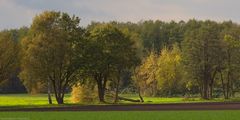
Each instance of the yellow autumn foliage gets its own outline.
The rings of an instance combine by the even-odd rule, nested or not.
[[[92,89],[92,87],[88,85],[84,85],[78,84],[72,87],[71,98],[71,102],[74,103],[89,103],[93,102],[97,100],[97,90],[94,86]]]

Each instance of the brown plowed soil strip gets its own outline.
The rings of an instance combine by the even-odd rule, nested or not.
[[[1,108],[0,106],[0,111],[45,111],[156,111],[175,110],[240,110],[240,102],[234,102],[228,103],[230,102],[223,103],[225,102],[220,102],[218,103],[186,103],[166,104],[141,104],[121,105],[93,105],[73,106],[56,107],[52,107],[32,108]]]

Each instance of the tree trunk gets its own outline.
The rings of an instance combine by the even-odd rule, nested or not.
[[[202,99],[203,97],[203,84],[198,86],[201,86],[199,87],[200,91],[200,95]]]
[[[54,95],[56,96],[56,100],[58,104],[64,104],[64,93],[59,93],[61,94],[57,93]],[[57,94],[59,95],[56,95]]]
[[[58,88],[61,86],[56,86],[59,84],[56,85],[55,81],[56,82],[55,80],[52,80],[53,89],[54,89],[55,98],[58,104],[64,104],[64,92],[66,88],[67,87],[65,87],[61,89]]]
[[[63,97],[60,97],[56,98],[58,104],[64,104],[64,102]]]
[[[210,77],[209,90],[209,98],[212,99],[213,97],[213,88],[215,76],[217,72],[217,68],[216,68],[213,73],[211,77]]]
[[[225,100],[227,98],[225,86],[222,74],[221,70],[220,73],[222,85],[223,92],[224,98]]]
[[[208,96],[208,83],[206,79],[205,79],[203,83],[203,94],[202,98],[205,99],[209,99]]]
[[[227,83],[226,86],[227,84],[226,88],[227,86],[226,91],[227,92],[226,95],[227,93],[226,99],[229,99],[230,93],[230,71],[228,71],[227,79]]]
[[[235,97],[235,92],[233,86],[234,88],[233,80],[231,80],[231,86],[230,91],[231,89],[231,97],[235,98],[233,97]]]
[[[213,84],[210,84],[209,87],[209,99],[212,99],[213,97],[212,93],[213,95]]]
[[[227,82],[226,86],[227,84],[226,89],[226,93],[227,91],[226,96],[227,94],[226,99],[229,99],[230,91],[230,83],[231,79],[230,81],[230,76],[231,72],[230,74],[231,68],[231,58],[230,51],[228,48],[227,52],[228,56],[228,67],[227,78]]]
[[[98,86],[98,90],[99,102],[105,102],[104,99],[104,94],[102,89],[103,89],[99,83]]]
[[[50,81],[49,79],[47,83],[48,93],[48,100],[49,104],[52,104],[51,93],[51,88]]]
[[[203,83],[202,81],[203,85],[203,94],[202,98],[204,99],[208,99],[208,74],[209,70],[208,72],[209,68],[208,70],[209,66],[206,64],[209,62],[208,58],[208,39],[206,39],[207,41],[204,41],[203,57],[204,62],[203,77]]]
[[[118,101],[118,93],[119,89],[120,77],[120,72],[117,79],[116,85],[115,98],[114,103],[117,103]]]
[[[103,74],[97,74],[94,76],[94,80],[95,79],[97,83],[98,91],[99,102],[103,102],[104,103],[105,102],[104,98],[106,85],[107,79],[107,77],[102,75]]]
[[[144,102],[144,100],[142,96],[141,95],[141,90],[139,86],[138,88],[138,93],[140,100],[140,102]]]

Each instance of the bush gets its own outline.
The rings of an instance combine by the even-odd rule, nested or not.
[[[78,84],[72,87],[71,98],[71,102],[76,103],[89,103],[94,102],[97,98],[97,93],[96,95],[97,91],[96,88],[89,85],[82,85]]]

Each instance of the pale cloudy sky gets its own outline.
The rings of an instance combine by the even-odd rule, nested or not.
[[[45,10],[53,10],[67,12],[70,14],[74,14],[78,16],[82,19],[81,24],[82,26],[86,26],[88,24],[92,21],[109,21],[113,20],[122,21],[129,21],[136,22],[142,20],[146,20],[151,19],[155,20],[157,19],[165,21],[176,20],[176,21],[183,20],[187,20],[192,18],[199,19],[203,20],[208,19],[219,21],[230,20],[240,23],[240,0],[0,0],[0,29],[4,29],[17,28],[23,26],[30,26],[32,19],[35,15],[40,13]]]

